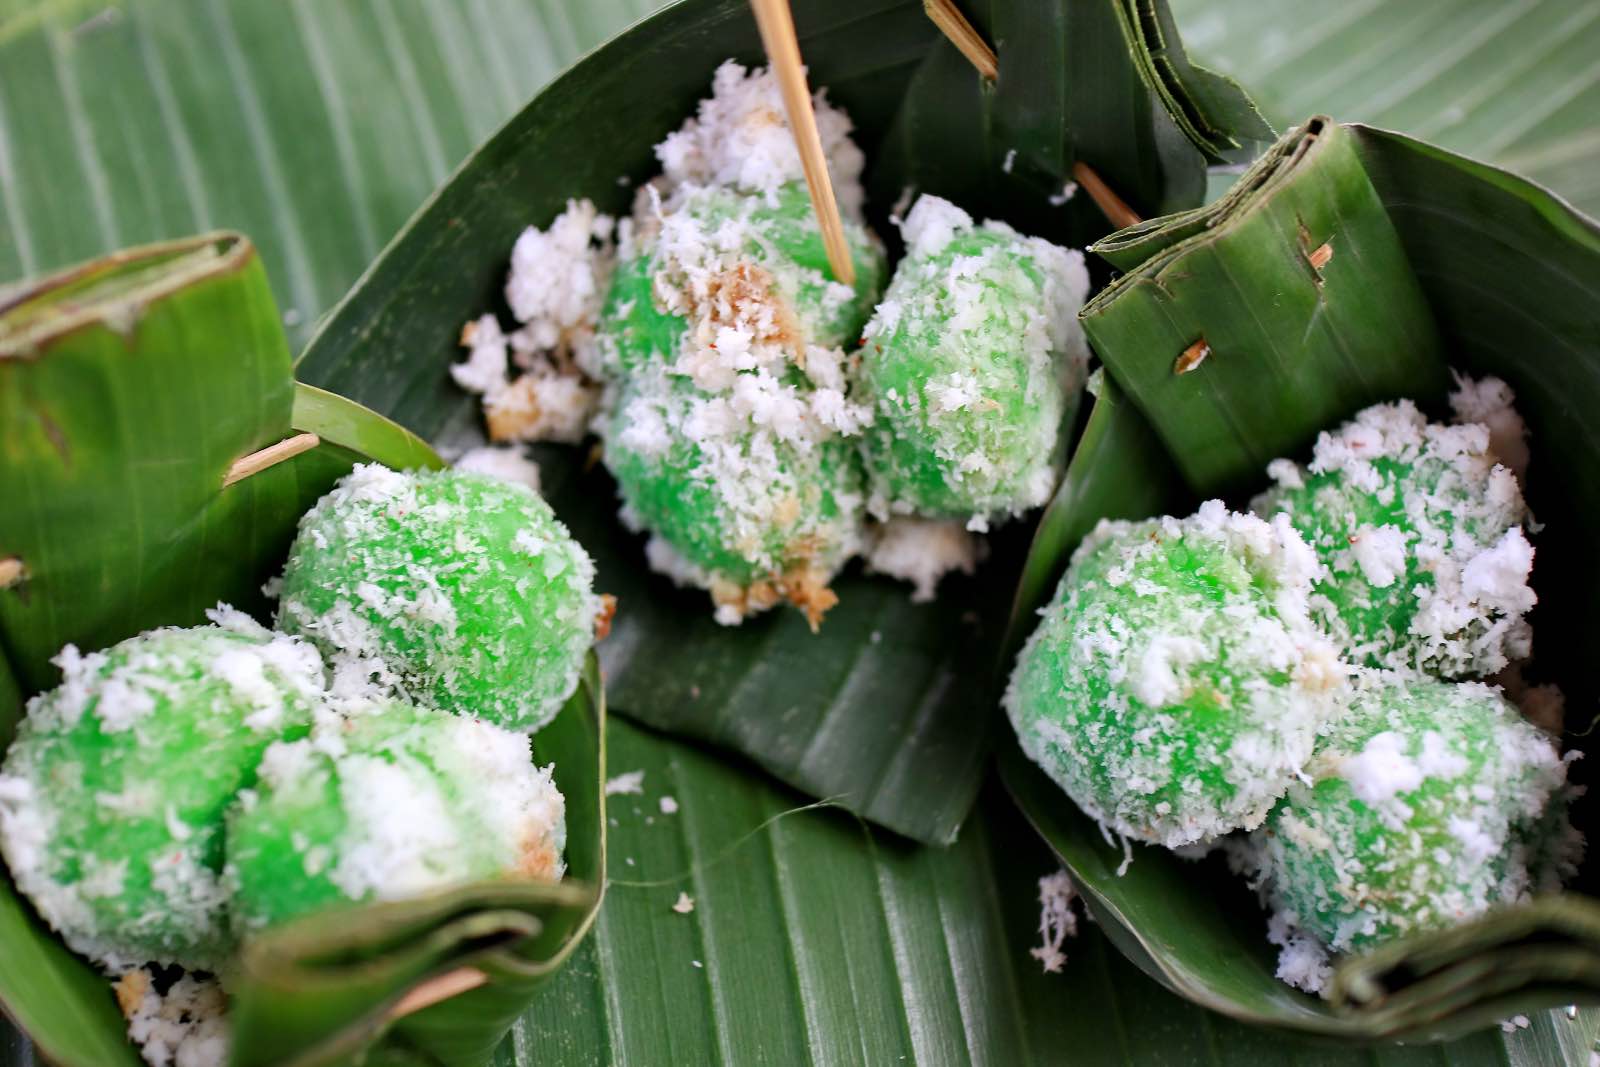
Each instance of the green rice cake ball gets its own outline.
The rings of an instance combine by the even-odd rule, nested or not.
[[[262,758],[258,787],[243,794],[228,820],[227,877],[234,890],[233,919],[241,935],[347,902],[398,900],[476,881],[510,878],[556,881],[561,877],[566,833],[564,799],[552,780],[552,768],[532,764],[527,737],[480,720],[383,699],[346,714],[320,718],[312,738],[273,745]]]
[[[1065,431],[1085,379],[1089,351],[1076,317],[1089,288],[1082,253],[1020,234],[998,222],[976,225],[966,212],[939,197],[922,196],[902,226],[908,250],[866,330],[859,375],[865,398],[877,417],[862,437],[872,512],[882,518],[897,512],[972,519],[981,530],[987,518],[1014,515],[1046,503],[1057,479],[1066,444]]]
[[[34,697],[0,772],[0,849],[17,885],[71,948],[114,972],[151,962],[214,970],[232,950],[222,883],[224,814],[241,789],[253,783],[260,756],[274,740],[306,734],[314,707],[323,697],[323,669],[315,649],[299,640],[271,633],[230,608],[212,613],[223,625],[152,631],[86,656],[69,644],[56,659],[64,677],[58,688]]]
[[[854,346],[882,288],[886,265],[881,246],[869,230],[855,222],[845,222],[845,235],[855,273],[853,286],[833,280],[805,183],[789,183],[771,197],[747,196],[719,186],[684,189],[679,206],[663,215],[648,214],[623,247],[599,320],[598,335],[602,371],[622,375],[653,361],[674,363],[704,388],[724,387],[738,371],[805,363],[808,347]]]
[[[1262,516],[1285,512],[1328,567],[1312,601],[1314,615],[1354,662],[1391,670],[1417,670],[1449,678],[1487,676],[1530,654],[1531,632],[1525,616],[1537,600],[1528,583],[1534,553],[1520,525],[1529,517],[1516,479],[1489,449],[1490,432],[1483,424],[1443,425],[1428,422],[1410,401],[1369,407],[1336,431],[1319,436],[1308,470],[1281,459],[1268,468],[1279,484],[1252,505]]]
[[[1281,914],[1280,926],[1312,934],[1335,952],[1362,951],[1410,933],[1446,927],[1525,898],[1563,865],[1549,860],[1564,850],[1551,846],[1566,825],[1564,804],[1557,804],[1551,821],[1551,801],[1564,793],[1566,766],[1549,736],[1527,722],[1499,691],[1480,683],[1388,678],[1363,688],[1318,743],[1313,758],[1255,838],[1269,891]]]
[[[481,716],[509,729],[535,731],[551,720],[574,690],[601,611],[592,562],[543,500],[527,487],[476,474],[454,471],[399,473],[374,464],[358,466],[303,517],[283,576],[278,621],[281,630],[306,636],[331,656],[359,661],[361,671],[389,671],[413,699],[449,711]]]
[[[618,483],[626,524],[653,533],[647,552],[652,567],[683,584],[710,590],[719,623],[734,624],[785,599],[805,611],[814,627],[836,599],[827,586],[842,563],[859,548],[862,500],[858,462],[851,441],[834,433],[820,432],[808,417],[818,393],[767,375],[743,375],[735,390],[709,394],[660,366],[637,369],[619,391],[604,431],[606,464]]]
[[[1177,848],[1259,824],[1309,757],[1316,734],[1335,709],[1345,682],[1333,649],[1311,624],[1307,604],[1316,559],[1290,526],[1228,511],[1220,501],[1209,501],[1191,518],[1101,523],[1079,547],[1039,625],[1019,656],[1003,701],[1023,748],[1086,812],[1120,835]]]

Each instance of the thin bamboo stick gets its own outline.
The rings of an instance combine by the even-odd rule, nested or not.
[[[226,474],[222,484],[225,488],[270,467],[316,447],[321,439],[314,433],[301,433],[243,457],[232,464]]]
[[[792,16],[787,0],[750,0],[769,62],[779,81],[792,134],[796,142],[830,267],[835,279],[846,284],[854,284],[855,276],[844,234],[843,226],[816,123],[811,94],[807,84]]]
[[[924,10],[929,18],[986,80],[995,81],[998,76],[997,55],[951,0],[924,0]],[[1079,160],[1073,164],[1073,176],[1111,223],[1119,229],[1141,221],[1140,216],[1129,207],[1086,162]]]
[[[995,81],[998,77],[997,55],[951,0],[924,0],[924,12],[986,80]]]
[[[441,975],[413,988],[395,1004],[388,1014],[391,1020],[399,1019],[486,984],[489,976],[480,969],[473,967],[462,967]]]
[[[1077,159],[1073,165],[1073,176],[1112,224],[1120,229],[1141,222],[1141,216],[1122,200],[1087,163]]]

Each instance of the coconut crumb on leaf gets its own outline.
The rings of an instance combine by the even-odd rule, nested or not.
[[[544,230],[529,226],[516,240],[511,256],[510,273],[505,286],[506,300],[527,338],[528,350],[574,354],[592,342],[593,328],[613,265],[615,220],[598,212],[592,201],[569,200],[565,210]]]
[[[1077,916],[1072,906],[1078,893],[1065,869],[1038,880],[1038,895],[1040,906],[1039,933],[1042,944],[1029,950],[1030,956],[1039,961],[1045,973],[1060,973],[1068,960],[1062,948],[1067,938],[1075,936],[1077,932]]]
[[[502,388],[484,396],[484,408],[490,439],[497,441],[549,442],[575,444],[585,437],[599,402],[600,389],[576,373],[553,368],[542,361],[536,368],[520,375]]]
[[[540,491],[540,468],[518,444],[479,447],[469,450],[451,465],[457,470],[486,475],[504,481],[524,486],[536,492]]]
[[[898,517],[875,527],[869,537],[866,563],[871,571],[910,583],[913,587],[912,601],[917,603],[932,602],[940,579],[951,572],[972,575],[982,552],[982,542],[967,531],[959,520],[945,520]]]
[[[1333,975],[1333,963],[1328,949],[1314,936],[1299,929],[1292,913],[1278,911],[1269,918],[1267,940],[1280,948],[1276,977],[1285,983],[1309,993],[1321,994],[1326,991]]]
[[[606,796],[617,795],[638,795],[643,793],[644,770],[635,770],[620,774],[610,778],[606,781],[604,791]]]
[[[598,401],[600,388],[588,376],[598,364],[594,327],[615,264],[614,219],[597,212],[591,201],[574,201],[544,230],[529,226],[515,242],[505,294],[519,328],[508,336],[494,315],[485,315],[463,326],[461,344],[470,351],[466,361],[451,366],[452,378],[464,389],[482,395],[491,440],[578,442],[583,438]]]
[[[229,1060],[231,1036],[226,1013],[226,998],[216,979],[185,974],[172,981],[162,993],[155,978],[146,967],[125,972],[114,985],[117,1000],[127,1022],[128,1035],[149,1067],[225,1067]]]
[[[1476,380],[1452,370],[1456,387],[1448,398],[1457,424],[1482,424],[1490,432],[1489,449],[1521,482],[1525,482],[1530,455],[1528,441],[1529,433],[1524,421],[1514,407],[1515,399],[1513,390],[1501,379],[1491,376]]]

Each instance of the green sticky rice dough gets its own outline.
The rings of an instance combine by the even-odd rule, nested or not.
[[[872,509],[881,518],[892,512],[959,518],[1013,515],[1045,503],[1053,487],[1065,447],[1065,434],[1085,377],[1087,350],[1075,316],[1089,285],[1081,254],[1020,234],[997,222],[976,226],[967,214],[943,199],[925,196],[916,204],[903,227],[909,249],[865,333],[859,379],[877,418],[862,438]]]
[[[684,583],[708,587],[738,601],[742,591],[769,581],[802,584],[826,581],[857,547],[861,500],[858,462],[851,442],[838,436],[787,441],[739,419],[731,396],[708,396],[680,377],[649,368],[638,370],[621,389],[606,432],[606,459],[625,504],[625,521],[652,532],[651,563]],[[731,623],[757,605],[729,603],[720,617]],[[706,422],[733,429],[719,433]]]
[[[1252,505],[1262,515],[1286,512],[1329,569],[1313,596],[1313,614],[1353,661],[1372,667],[1421,671],[1449,678],[1486,676],[1529,654],[1532,634],[1524,617],[1536,599],[1528,583],[1534,553],[1520,526],[1527,514],[1516,478],[1488,451],[1489,430],[1478,424],[1451,426],[1429,423],[1408,400],[1367,409],[1337,431],[1320,436],[1309,470],[1280,459],[1270,469],[1280,484]]]
[[[671,361],[681,345],[688,326],[684,317],[657,308],[654,295],[655,257],[645,252],[620,260],[615,268],[599,318],[599,347],[602,369],[616,375],[653,362]]]
[[[1316,562],[1289,525],[1228,512],[1220,501],[1207,502],[1193,518],[1101,523],[1077,550],[1052,602],[1019,657],[1003,701],[1024,750],[1089,814],[1120,835],[1177,848],[1259,824],[1310,755],[1317,731],[1331,714],[1343,683],[1341,666],[1310,622],[1306,606]]]
[[[566,828],[563,799],[547,769],[531,763],[527,737],[482,721],[384,699],[321,717],[311,738],[273,745],[262,759],[257,788],[242,794],[227,823],[227,880],[234,892],[233,922],[241,935],[348,902],[403,899],[475,881],[514,878],[554,881],[562,876]]]
[[[604,364],[613,375],[599,422],[606,465],[618,482],[624,521],[653,535],[647,552],[652,566],[680,582],[710,590],[719,621],[732,624],[785,598],[803,609],[814,626],[834,599],[826,586],[843,561],[858,549],[862,502],[860,467],[849,442],[871,412],[849,398],[848,364],[840,345],[854,345],[883,279],[884,262],[876,240],[858,223],[845,225],[857,277],[853,287],[832,280],[804,186],[793,182],[767,195],[743,195],[722,187],[684,186],[634,239],[635,253],[623,255],[597,331]]]
[[[667,223],[638,238],[633,253],[620,258],[599,317],[598,333],[603,367],[609,374],[626,373],[651,361],[674,361],[686,345],[701,346],[717,340],[692,327],[712,316],[697,313],[702,298],[728,294],[743,281],[768,292],[777,327],[792,334],[795,345],[854,346],[882,288],[887,266],[880,245],[864,226],[846,220],[845,235],[855,273],[853,287],[833,281],[821,235],[804,183],[789,183],[771,197],[749,196],[719,186],[692,189]]]
[[[1287,927],[1310,933],[1337,952],[1360,951],[1412,932],[1445,927],[1525,898],[1557,876],[1567,853],[1555,840],[1569,833],[1562,804],[1549,819],[1551,799],[1564,793],[1565,766],[1549,736],[1525,721],[1499,691],[1480,684],[1392,678],[1363,687],[1321,740],[1310,763],[1254,839],[1269,889]]]
[[[274,740],[304,735],[323,690],[322,662],[311,645],[267,631],[229,608],[213,613],[225,625],[153,631],[85,656],[69,645],[56,659],[64,675],[60,686],[33,699],[0,773],[0,849],[19,888],[73,949],[114,972],[151,962],[215,970],[232,949],[222,882],[224,814],[240,789],[252,783],[261,754]]]
[[[511,729],[533,731],[548,723],[575,689],[601,604],[593,591],[594,565],[541,498],[525,487],[462,471],[400,474],[373,464],[358,467],[303,517],[283,577],[278,623],[282,630],[307,636],[327,653],[370,673],[391,672],[413,699],[450,711],[479,716]]]

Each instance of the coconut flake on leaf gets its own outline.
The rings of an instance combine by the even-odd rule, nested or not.
[[[720,185],[772,198],[786,184],[804,180],[804,172],[786,114],[777,77],[767,68],[748,69],[731,59],[719,66],[713,78],[712,95],[700,102],[695,116],[655,147],[668,195],[684,185]],[[847,218],[860,220],[864,195],[859,181],[865,158],[850,137],[853,126],[847,115],[827,102],[824,90],[812,94],[817,127],[840,210]]]

